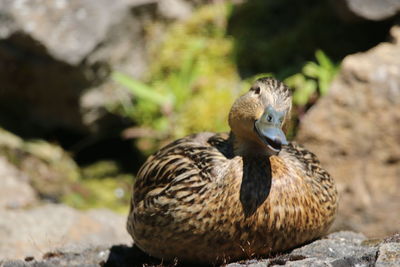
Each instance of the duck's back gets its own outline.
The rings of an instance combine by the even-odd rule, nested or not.
[[[163,201],[158,200],[159,197],[167,197],[174,200],[178,199],[183,203],[199,192],[205,187],[217,179],[220,171],[227,162],[228,159],[226,155],[230,153],[227,141],[228,134],[200,133],[179,139],[164,147],[150,157],[146,161],[139,171],[137,177],[134,187],[133,205],[136,206],[142,201],[147,200],[146,206],[161,205]]]
[[[176,253],[182,253],[189,258],[196,257],[191,254],[191,242],[211,230],[212,218],[215,214],[211,214],[211,210],[215,210],[219,207],[211,207],[219,196],[217,187],[218,181],[224,177],[228,167],[231,153],[231,148],[228,142],[228,134],[199,133],[177,140],[161,149],[149,158],[139,170],[134,187],[130,213],[127,226],[136,244],[145,251],[154,256],[166,259],[173,259]],[[214,196],[209,193],[215,192]]]
[[[137,245],[146,252],[156,257],[167,259],[178,257],[182,260],[194,262],[217,262],[273,252],[290,248],[320,236],[326,231],[333,219],[336,208],[336,190],[330,176],[321,168],[317,159],[313,154],[293,144],[284,147],[278,156],[267,158],[255,158],[250,161],[238,156],[234,157],[231,141],[228,134],[201,133],[178,140],[168,145],[149,158],[139,171],[135,184],[128,223],[128,229]]]

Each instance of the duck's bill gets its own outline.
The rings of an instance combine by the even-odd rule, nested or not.
[[[282,145],[287,145],[288,143],[284,133],[280,128],[274,126],[264,125],[266,124],[256,122],[254,127],[260,139],[266,144],[269,149],[277,153],[278,152],[282,149]]]

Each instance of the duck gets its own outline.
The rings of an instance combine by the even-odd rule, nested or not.
[[[338,204],[337,190],[333,178],[323,168],[315,155],[296,143],[288,141],[285,134],[292,107],[291,91],[283,82],[271,77],[257,79],[248,91],[234,102],[230,110],[228,121],[231,131],[227,133],[216,133],[206,132],[193,134],[170,143],[149,157],[140,169],[134,184],[127,224],[127,229],[137,247],[151,256],[167,261],[176,260],[187,263],[208,264],[219,264],[257,257],[265,257],[292,249],[300,245],[319,238],[326,234],[336,215]]]

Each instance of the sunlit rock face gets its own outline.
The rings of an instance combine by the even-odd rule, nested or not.
[[[131,101],[129,95],[109,80],[110,70],[122,70],[127,74],[136,78],[141,77],[148,67],[148,46],[152,39],[147,36],[144,28],[154,21],[166,20],[171,21],[184,18],[191,14],[194,4],[182,0],[156,1],[139,1],[123,0],[119,1],[97,0],[5,0],[0,2],[0,124],[27,133],[43,134],[64,128],[78,133],[99,132],[122,124],[116,117],[109,114],[107,107],[121,100]],[[156,37],[161,39],[161,30]],[[160,25],[169,23],[162,21]]]
[[[2,185],[0,188],[0,209],[10,209],[23,208],[27,206],[31,205],[37,201],[37,196],[33,188],[29,183],[28,177],[9,162],[4,156],[0,156],[0,177],[2,177]]]
[[[370,240],[360,233],[350,232],[343,231],[331,234],[324,238],[298,248],[290,252],[277,255],[266,258],[260,258],[245,260],[224,265],[230,267],[239,267],[280,266],[299,266],[303,267],[314,266],[399,266],[400,262],[400,235],[398,234],[379,240],[376,239]],[[139,266],[174,266],[180,263],[178,259],[173,263],[149,257],[139,250],[138,248],[124,245],[115,245],[111,247],[102,245],[104,246],[89,246],[83,249],[64,249],[60,251],[44,254],[43,258],[31,258],[27,257],[25,261],[21,260],[14,260],[4,261],[2,266],[12,267],[27,266],[44,266],[48,267],[59,266],[118,266],[122,267]]]
[[[332,6],[333,4],[342,18],[348,21],[371,20],[375,21],[384,20],[392,17],[396,15],[400,10],[400,2],[395,0],[331,0]]]
[[[40,259],[43,254],[48,251],[55,251],[61,249],[68,251],[82,251],[86,248],[98,245],[109,246],[116,244],[130,244],[130,237],[125,228],[125,216],[117,214],[106,209],[101,210],[79,211],[61,204],[47,204],[26,210],[0,210],[0,226],[2,230],[0,233],[0,237],[2,241],[0,245],[0,259],[23,259],[28,256],[32,256]]]
[[[389,43],[382,43],[369,51],[348,56],[343,62],[341,72],[333,83],[327,96],[322,98],[303,119],[297,140],[319,156],[322,163],[337,181],[340,194],[339,216],[336,222],[336,229],[350,229],[363,232],[370,236],[380,236],[398,231],[398,215],[396,211],[400,210],[400,195],[398,191],[400,184],[400,49],[399,41],[400,28],[396,26],[391,30],[393,41]]]

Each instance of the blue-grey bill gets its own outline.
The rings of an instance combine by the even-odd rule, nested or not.
[[[271,149],[278,152],[281,150],[281,145],[287,145],[288,143],[285,135],[283,131],[279,127],[267,125],[263,123],[259,123],[257,120],[255,124],[255,129],[262,141]]]

